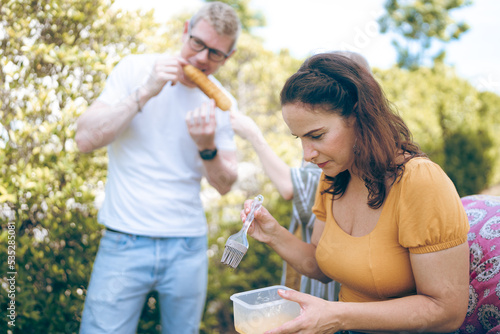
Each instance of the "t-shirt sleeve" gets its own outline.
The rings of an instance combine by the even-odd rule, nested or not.
[[[457,246],[467,241],[467,235],[469,228],[468,219],[458,194],[453,183],[438,165],[429,160],[423,160],[414,164],[408,163],[401,179],[402,184],[400,189],[398,209],[396,213],[399,226],[399,243],[413,253],[419,254],[433,252]]]
[[[102,92],[98,98],[98,100],[109,105],[113,105],[121,101],[125,98],[130,95],[134,88],[129,83],[134,81],[131,79],[133,64],[132,60],[133,56],[127,56],[121,60],[114,68],[108,77],[104,88]],[[141,84],[139,82],[137,85]]]
[[[312,207],[312,211],[320,221],[326,221],[327,215],[326,213],[328,200],[327,199],[328,194],[322,194],[322,191],[328,188],[328,185],[325,180],[323,172],[320,177],[320,180],[316,191],[315,200],[314,206]]]

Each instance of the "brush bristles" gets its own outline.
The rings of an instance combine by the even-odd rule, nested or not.
[[[243,252],[237,249],[227,245],[226,244],[225,248],[221,261],[223,263],[233,268],[235,268],[238,266],[246,252]]]

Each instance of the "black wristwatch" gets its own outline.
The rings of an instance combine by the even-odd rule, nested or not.
[[[216,148],[212,150],[208,149],[200,151],[199,150],[200,157],[204,160],[210,160],[214,159],[217,153],[217,149]]]

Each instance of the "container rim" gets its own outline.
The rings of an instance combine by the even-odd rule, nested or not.
[[[252,309],[253,308],[260,308],[264,305],[268,305],[270,306],[277,305],[282,303],[287,302],[287,300],[283,298],[270,302],[265,303],[265,304],[256,305],[252,305],[247,303],[240,299],[237,299],[238,296],[245,295],[252,293],[274,289],[292,290],[294,290],[283,285],[273,285],[275,286],[271,286],[252,290],[236,293],[230,296],[230,300],[239,304],[241,304],[248,308]]]

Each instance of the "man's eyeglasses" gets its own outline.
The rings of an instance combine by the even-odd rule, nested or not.
[[[189,35],[189,45],[193,51],[200,52],[206,49],[208,49],[208,58],[213,61],[216,62],[220,62],[224,60],[230,56],[219,50],[210,48],[200,39],[192,35]]]

